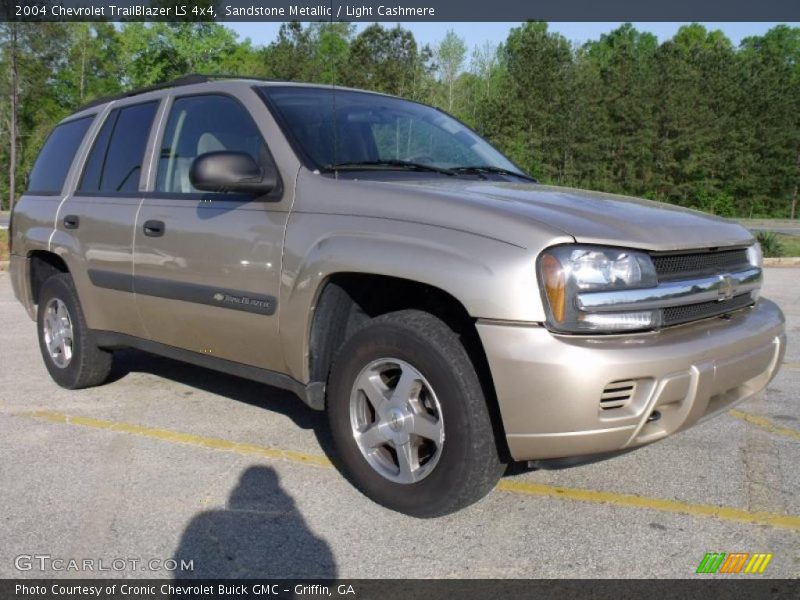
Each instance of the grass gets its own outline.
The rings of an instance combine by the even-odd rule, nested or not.
[[[736,221],[748,228],[757,229],[765,227],[778,226],[797,226],[800,221],[797,219],[781,219],[759,218],[735,218]]]
[[[800,220],[780,219],[736,219],[736,221],[752,231],[754,235],[758,232],[763,230],[767,231],[779,228],[786,228],[792,230],[796,229],[800,224]],[[800,257],[800,235],[774,232],[774,237],[780,246],[780,253],[776,256],[785,257]]]
[[[780,243],[782,251],[780,256],[789,257],[800,257],[800,236],[776,233],[776,237]]]
[[[8,260],[8,230],[0,229],[0,261],[4,261]]]

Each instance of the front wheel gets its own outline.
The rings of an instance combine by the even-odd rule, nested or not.
[[[389,508],[417,517],[433,517],[452,513],[480,499],[495,486],[504,467],[498,456],[489,412],[477,374],[457,335],[439,319],[423,311],[407,310],[388,314],[371,320],[348,340],[339,352],[331,373],[328,391],[328,413],[339,465],[355,486],[373,500]]]

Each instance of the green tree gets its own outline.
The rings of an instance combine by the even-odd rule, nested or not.
[[[737,109],[739,92],[735,85],[735,51],[730,41],[719,31],[709,32],[699,24],[681,27],[673,39],[662,44],[657,51],[658,76],[656,84],[656,113],[658,136],[655,152],[655,175],[653,185],[656,197],[689,206],[704,208],[711,198],[728,198],[730,190],[725,186],[726,172],[731,150],[737,141],[729,133],[735,130],[734,116]]]
[[[655,37],[626,24],[594,41],[576,47],[541,23],[528,22],[514,28],[503,45],[475,48],[467,68],[465,43],[450,30],[435,47],[419,47],[410,30],[373,24],[355,36],[353,25],[345,23],[283,24],[275,41],[262,48],[240,39],[223,24],[188,21],[169,23],[0,23],[0,162],[6,166],[0,177],[0,198],[12,202],[43,141],[56,122],[88,100],[124,89],[157,83],[197,71],[349,85],[391,93],[446,108],[478,130],[524,168],[545,181],[655,198],[728,216],[797,216],[800,175],[800,28],[782,25],[746,40],[736,49],[722,33],[694,24],[682,27],[674,37],[659,44]]]
[[[454,92],[456,81],[465,61],[467,49],[464,42],[453,30],[449,30],[436,49],[436,57],[440,78],[446,89],[446,105],[448,111],[452,111],[454,103]]]
[[[347,63],[354,26],[349,23],[313,23],[305,27],[299,22],[283,23],[279,30],[278,39],[264,49],[264,62],[267,75],[273,78],[290,81],[300,81],[320,83],[340,83],[347,78]]]
[[[602,35],[599,41],[587,44],[588,58],[594,62],[599,74],[603,96],[599,100],[603,105],[607,130],[600,142],[598,160],[606,163],[604,189],[639,194],[649,191],[652,186],[654,175],[653,149],[656,137],[655,105],[655,84],[657,80],[658,68],[655,58],[658,45],[657,40],[652,34],[639,32],[631,24],[626,24],[607,34]]]
[[[230,56],[236,55],[237,39],[234,32],[221,24],[210,22],[163,22],[153,23],[129,22],[124,24],[120,32],[120,42],[122,59],[128,66],[124,80],[125,84],[131,87],[140,87],[167,81],[191,73],[220,73],[230,66]]]
[[[3,159],[8,162],[7,180],[0,182],[10,208],[19,192],[19,183],[23,174],[27,173],[44,138],[53,124],[70,110],[55,92],[55,75],[64,69],[69,45],[68,28],[59,23],[27,23],[9,22],[0,24],[0,46],[3,52],[2,67],[4,72],[2,94],[6,101],[3,111],[5,118],[5,134]]]
[[[353,86],[401,96],[410,96],[415,82],[418,56],[417,44],[412,33],[398,25],[390,30],[377,23],[373,23],[358,34],[351,44],[347,68],[347,84]]]
[[[760,216],[790,216],[793,203],[796,211],[797,191],[800,175],[800,28],[778,25],[762,36],[747,38],[741,44],[742,75],[740,81],[743,93],[742,104],[744,138],[748,146],[748,160],[740,167],[748,171],[738,174],[739,181],[735,182],[737,194],[747,199],[745,214]]]
[[[508,100],[519,106],[515,121],[516,138],[512,153],[519,164],[546,180],[564,182],[567,178],[566,170],[571,160],[570,141],[570,115],[572,102],[570,81],[573,76],[573,55],[570,43],[561,35],[549,32],[546,23],[529,22],[512,30],[504,47],[505,59],[512,85],[511,94]]]
[[[339,22],[337,23],[315,23],[310,26],[313,32],[313,37],[316,41],[313,64],[312,81],[331,84],[338,84],[347,80],[347,65],[350,48],[350,43],[354,30],[354,25],[350,23]]]
[[[108,23],[88,23],[78,22],[66,25],[68,49],[67,53],[68,59],[62,69],[56,74],[54,80],[55,91],[65,106],[75,108],[91,99],[116,93],[120,90],[123,68],[120,58],[120,41],[115,27]]]

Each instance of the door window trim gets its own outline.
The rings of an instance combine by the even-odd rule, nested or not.
[[[169,95],[163,109],[163,113],[151,152],[149,178],[147,184],[147,191],[143,196],[149,198],[187,200],[253,202],[276,203],[282,201],[284,196],[284,187],[280,170],[268,143],[254,116],[240,98],[233,94],[223,91],[213,90]],[[236,102],[247,115],[265,147],[267,155],[277,175],[277,185],[274,190],[266,194],[258,196],[252,194],[213,192],[165,192],[157,190],[158,176],[161,148],[175,101],[186,98],[204,97],[215,96],[228,98]]]
[[[164,99],[158,97],[146,100],[115,105],[110,103],[102,118],[102,122],[98,123],[92,137],[91,144],[84,156],[80,170],[73,185],[72,197],[141,198],[143,193],[141,189],[145,170],[144,166],[149,163],[150,142],[157,125],[157,121]],[[145,146],[143,152],[141,171],[139,178],[138,189],[134,191],[108,191],[80,190],[79,188],[82,183],[90,157],[95,148],[96,143],[108,120],[115,111],[121,111],[130,107],[141,106],[148,104],[156,104],[156,109]],[[109,145],[113,137],[116,126],[116,121],[109,137]],[[105,159],[103,166],[105,168]]]

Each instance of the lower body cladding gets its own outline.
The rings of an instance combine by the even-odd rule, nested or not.
[[[778,370],[785,350],[784,317],[777,305],[763,298],[755,307],[734,313],[728,319],[716,318],[652,333],[620,336],[558,336],[543,327],[480,320],[477,326],[489,361],[510,452],[515,460],[553,459],[622,451],[651,443],[700,422],[762,391]]]

